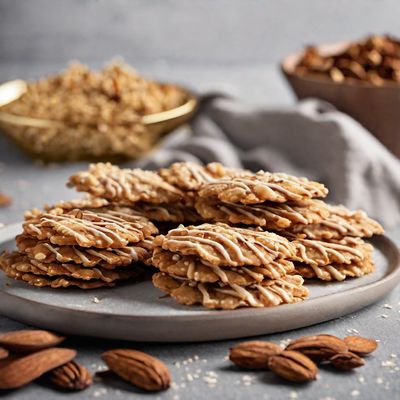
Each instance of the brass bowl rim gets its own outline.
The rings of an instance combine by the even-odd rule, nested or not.
[[[326,77],[317,77],[309,75],[300,75],[295,72],[295,68],[301,56],[305,53],[306,49],[304,49],[298,52],[290,54],[284,58],[280,64],[281,71],[288,77],[295,78],[307,82],[320,84],[324,84],[332,86],[355,87],[369,89],[381,89],[400,90],[400,83],[388,82],[384,81],[381,85],[374,85],[368,82],[357,80],[345,80],[342,82],[335,82]],[[345,49],[350,44],[355,42],[353,41],[347,41],[343,42],[339,42],[326,44],[322,44],[314,46],[318,50],[327,55],[333,55]]]
[[[198,101],[195,95],[187,89],[179,85],[169,84],[179,89],[186,95],[187,99],[185,103],[177,107],[161,112],[145,115],[141,117],[142,123],[145,125],[152,125],[173,120],[190,114],[197,108]],[[31,117],[27,117],[6,112],[1,110],[2,107],[16,100],[22,96],[24,92],[21,92],[18,96],[7,102],[3,102],[0,107],[0,122],[21,126],[41,128],[53,128],[65,126],[69,126],[65,122]],[[7,85],[10,87],[14,86],[27,87],[27,81],[20,79],[0,83],[0,93]],[[162,84],[166,83],[158,82]]]

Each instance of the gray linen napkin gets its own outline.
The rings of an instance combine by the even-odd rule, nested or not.
[[[168,136],[161,147],[136,164],[141,167],[154,168],[166,166],[175,161],[194,161],[204,163],[214,161],[219,161],[228,166],[249,168],[255,171],[262,169],[304,176],[324,182],[330,190],[329,201],[333,203],[341,203],[353,209],[362,208],[388,228],[400,223],[400,161],[394,156],[374,137],[356,121],[324,102],[310,99],[289,107],[272,109],[242,104],[237,100],[220,96],[208,96],[203,99],[199,112],[190,125],[182,128]]]

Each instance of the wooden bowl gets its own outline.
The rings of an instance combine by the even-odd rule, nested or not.
[[[39,150],[33,149],[32,142],[37,135],[48,135],[55,138],[65,136],[74,129],[59,121],[27,117],[16,115],[3,111],[1,107],[16,100],[26,92],[27,88],[27,83],[23,80],[13,80],[0,85],[0,130],[5,133],[24,151],[33,157],[41,159],[45,161],[69,161],[76,160],[99,161],[123,161],[127,157],[111,153],[103,153],[99,156],[91,154],[90,150],[82,149],[83,150],[73,154],[67,152],[63,152],[62,145],[59,145],[56,140],[48,146]],[[195,111],[197,106],[197,99],[193,94],[184,88],[177,87],[184,92],[186,100],[181,106],[165,111],[142,116],[142,122],[150,139],[151,147],[138,151],[133,158],[139,157],[156,146],[159,139],[181,125],[188,121]]]
[[[324,100],[332,104],[339,110],[351,116],[358,121],[381,141],[391,152],[400,158],[400,85],[388,82],[381,86],[375,86],[367,82],[359,81],[345,81],[341,83],[334,82],[329,79],[309,76],[300,76],[295,73],[295,68],[303,52],[287,56],[281,64],[281,70],[298,98],[302,99],[312,97]],[[327,55],[336,54],[344,50],[350,44],[347,42],[330,45],[317,46],[318,50]]]

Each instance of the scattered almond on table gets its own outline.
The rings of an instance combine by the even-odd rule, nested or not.
[[[323,363],[344,371],[348,371],[366,364],[364,357],[372,353],[377,347],[377,341],[359,336],[348,336],[343,339],[327,334],[300,337],[283,346],[269,341],[248,341],[239,343],[230,349],[229,358],[235,365],[244,370],[269,370],[286,381],[302,383],[317,379],[318,363]],[[52,383],[52,387],[65,390],[83,390],[93,385],[93,377],[89,370],[75,360],[77,353],[74,349],[56,347],[66,338],[45,330],[21,330],[0,335],[0,390],[16,389],[24,386],[43,376]],[[167,390],[172,384],[171,374],[167,366],[160,360],[146,353],[132,349],[115,349],[104,352],[101,356],[109,369],[97,374],[100,379],[105,371],[109,375],[114,375],[145,391],[153,392]]]
[[[337,369],[346,370],[351,370],[365,365],[365,360],[360,356],[365,356],[373,352],[377,347],[377,341],[373,339],[369,339],[358,336],[347,336],[343,340],[335,336],[326,334],[301,337],[289,343],[284,349],[276,344],[271,342],[264,341],[242,342],[230,349],[229,359],[240,368],[251,369],[259,369],[270,370],[283,379],[294,382],[306,382],[316,379],[318,368],[315,363],[320,362],[328,363]]]

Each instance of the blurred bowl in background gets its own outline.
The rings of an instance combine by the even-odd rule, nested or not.
[[[104,147],[98,156],[93,153],[93,149],[89,148],[89,144],[85,144],[85,127],[80,126],[78,132],[76,127],[69,126],[64,122],[46,119],[35,118],[12,114],[4,111],[2,107],[16,100],[27,91],[27,83],[23,80],[13,80],[0,85],[0,130],[6,134],[25,152],[34,158],[48,162],[52,161],[56,162],[81,160],[92,161],[122,161],[128,158],[138,158],[154,148],[162,137],[188,121],[195,111],[197,106],[197,99],[191,92],[184,88],[172,85],[183,92],[185,96],[185,102],[180,106],[161,112],[141,116],[141,124],[144,129],[142,135],[146,138],[142,147],[138,146],[136,153],[129,157],[117,153],[110,148],[109,152],[104,152]],[[84,143],[78,151],[70,152],[66,141],[79,140]],[[49,138],[44,147],[34,146],[34,140],[40,135],[44,135]],[[88,126],[87,133],[96,128]],[[135,139],[136,132],[132,131],[132,139]],[[98,132],[100,142],[102,132]]]
[[[281,64],[281,70],[295,93],[298,99],[310,98],[310,97],[322,99],[332,104],[339,110],[349,115],[358,121],[384,144],[391,152],[400,158],[400,85],[395,83],[385,83],[379,87],[368,82],[354,81],[334,82],[328,78],[298,75],[294,71],[304,52],[300,52],[286,57]],[[337,54],[344,50],[351,42],[328,45],[315,46],[324,55]]]

